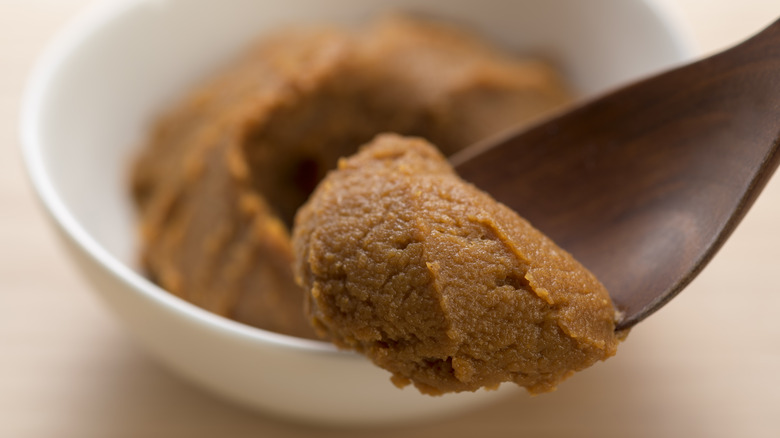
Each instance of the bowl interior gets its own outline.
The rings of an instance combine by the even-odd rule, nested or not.
[[[224,0],[218,3],[208,0],[144,0],[129,2],[111,2],[99,5],[84,15],[58,38],[38,65],[26,95],[22,131],[28,165],[33,180],[45,204],[63,228],[96,257],[117,262],[107,266],[126,266],[150,294],[162,293],[139,276],[135,261],[136,231],[127,188],[129,163],[148,127],[163,108],[246,46],[256,35],[293,24],[328,22],[355,25],[385,11],[405,10],[447,19],[474,29],[513,51],[541,54],[559,65],[581,96],[587,96],[684,60],[689,50],[678,29],[651,2],[616,0],[545,0],[482,0],[478,1],[390,0],[287,0],[283,2],[261,2],[253,0]]]

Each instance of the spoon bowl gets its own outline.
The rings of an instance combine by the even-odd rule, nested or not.
[[[706,266],[740,221],[780,163],[780,20],[754,37],[723,53],[617,90],[524,131],[511,133],[466,150],[452,159],[458,173],[528,219],[576,257],[604,283],[621,315],[617,330],[628,329],[670,301]]]

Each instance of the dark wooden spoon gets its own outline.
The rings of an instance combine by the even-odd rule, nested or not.
[[[623,314],[617,329],[629,328],[660,308],[676,295],[704,268],[741,220],[780,163],[780,19],[758,35],[723,53],[635,84],[579,106],[573,110],[522,132],[513,133],[464,151],[451,159],[460,175],[520,213],[588,267],[607,287],[616,306]]]

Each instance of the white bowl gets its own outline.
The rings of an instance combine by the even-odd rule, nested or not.
[[[448,18],[480,30],[498,42],[518,50],[545,54],[558,63],[582,95],[592,95],[618,84],[683,61],[691,52],[678,24],[653,1],[603,0],[438,0],[287,0],[283,2],[248,0],[151,0],[100,2],[72,24],[48,48],[33,74],[23,102],[22,141],[29,173],[39,195],[74,259],[113,311],[147,350],[176,372],[215,393],[252,408],[301,421],[354,425],[426,418],[474,406],[499,397],[510,388],[434,398],[420,395],[413,389],[398,390],[389,383],[389,374],[357,355],[337,350],[327,343],[298,339],[246,326],[209,313],[166,293],[143,277],[134,264],[135,229],[126,184],[129,159],[155,115],[189,87],[208,75],[260,33],[287,25],[308,22],[356,23],[389,9],[408,9]]]

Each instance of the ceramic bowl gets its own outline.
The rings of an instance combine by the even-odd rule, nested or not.
[[[150,353],[181,376],[222,397],[263,412],[299,421],[345,425],[362,425],[437,417],[480,405],[517,389],[505,384],[500,390],[432,397],[424,396],[411,387],[399,390],[389,382],[389,374],[356,354],[337,350],[328,343],[294,338],[247,326],[210,313],[170,295],[143,277],[135,262],[136,231],[127,188],[129,160],[155,116],[197,82],[201,81],[262,33],[294,24],[327,22],[353,25],[390,10],[410,10],[462,23],[519,52],[540,53],[557,63],[582,97],[599,93],[613,86],[684,61],[691,52],[683,30],[668,8],[649,0],[476,0],[288,0],[281,2],[250,0],[143,0],[98,2],[55,38],[33,72],[24,98],[21,132],[25,158],[31,179],[67,249],[107,306]]]

